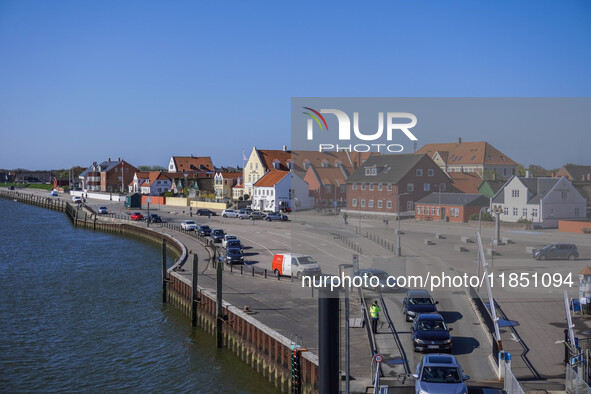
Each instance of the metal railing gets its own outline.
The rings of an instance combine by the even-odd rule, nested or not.
[[[586,383],[570,365],[566,365],[566,377],[565,388],[567,393],[572,394],[591,394],[591,390],[590,386]]]
[[[504,366],[505,371],[504,372],[504,390],[509,394],[524,394],[524,390],[521,387],[518,381],[512,372],[511,368],[509,363],[505,363]]]

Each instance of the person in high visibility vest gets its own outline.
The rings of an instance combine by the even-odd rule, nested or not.
[[[370,313],[372,321],[372,330],[374,334],[377,334],[377,326],[379,318],[379,313],[382,309],[378,306],[378,302],[376,299],[370,308]]]

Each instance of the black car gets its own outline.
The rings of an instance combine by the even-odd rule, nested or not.
[[[242,248],[243,248],[241,243],[240,240],[236,239],[231,240],[227,241],[226,246],[226,250],[231,249],[238,249],[242,250]]]
[[[226,250],[226,255],[225,259],[227,264],[232,264],[237,263],[241,264],[244,263],[244,255],[241,249],[237,248],[230,248]]]
[[[212,242],[216,243],[222,241],[225,235],[224,230],[220,229],[213,229],[215,230],[211,230],[211,235]]]
[[[451,352],[452,348],[452,340],[449,333],[452,329],[447,327],[441,315],[437,313],[422,313],[415,320],[412,328],[413,338],[413,347],[414,351],[425,351],[432,350],[438,352]]]
[[[217,216],[217,214],[215,212],[208,209],[198,209],[197,211],[197,215],[200,216]]]
[[[288,217],[287,216],[277,212],[273,212],[266,215],[265,220],[270,221],[268,222],[275,220],[283,221],[287,221],[288,219]]]
[[[149,215],[147,220],[152,223],[162,223],[162,220],[160,216],[156,214],[151,214]]]
[[[541,249],[533,249],[532,257],[539,260],[554,259],[565,259],[574,260],[578,258],[579,254],[576,245],[572,244],[558,243],[553,243]]]
[[[425,290],[409,290],[406,295],[403,302],[403,310],[406,316],[406,321],[411,321],[415,319],[420,313],[433,313],[437,312],[436,304],[439,304],[433,300],[429,292]]]
[[[211,234],[211,229],[209,226],[205,225],[202,225],[197,228],[197,233],[201,236],[210,236]]]

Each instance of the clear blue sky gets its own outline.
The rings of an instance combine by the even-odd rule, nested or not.
[[[404,97],[515,96],[591,96],[591,1],[499,1],[495,2],[451,1],[289,2],[103,1],[0,1],[0,168],[63,168],[121,156],[133,164],[166,165],[171,155],[212,155],[215,165],[242,165],[242,150],[250,151],[253,145],[271,149],[290,144],[290,97],[322,96]],[[510,157],[523,164],[538,163],[550,168],[574,161],[590,163],[590,155],[575,155],[554,136],[535,136],[539,143],[559,151],[524,149]],[[486,140],[488,131],[474,130],[473,135],[461,135],[465,141]],[[454,141],[458,136],[452,133],[440,139]]]

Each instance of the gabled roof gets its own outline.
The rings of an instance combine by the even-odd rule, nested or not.
[[[573,181],[586,181],[588,176],[591,175],[591,166],[581,165],[568,164],[563,166],[561,170],[564,169],[571,176]]]
[[[463,193],[478,193],[478,189],[482,182],[482,179],[478,173],[474,172],[451,172],[448,174],[453,181],[453,186],[459,191]]]
[[[495,195],[493,198],[493,203],[504,204],[504,190],[511,181],[515,178],[519,180],[528,190],[528,197],[527,204],[537,204],[543,199],[562,178],[538,177],[531,178],[512,176]]]
[[[339,186],[343,184],[346,184],[347,176],[346,170],[338,167],[321,167],[319,168],[312,166],[307,170],[315,176],[319,184],[323,186],[326,185]]]
[[[364,152],[344,152],[346,151],[333,152],[305,151],[300,150],[296,151],[293,151],[291,157],[293,164],[293,169],[295,172],[306,173],[306,167],[304,167],[304,162],[308,162],[308,164],[317,168],[328,167],[336,167],[335,164],[340,163],[342,167],[346,169],[348,173],[352,173],[357,168],[371,156],[374,155],[378,155],[378,153]]]
[[[280,165],[278,170],[288,171],[289,169],[287,164],[291,159],[291,151],[287,150],[266,150],[256,149],[256,151],[264,168],[268,170],[275,170],[274,163],[277,159]]]
[[[243,173],[239,172],[218,172],[214,175],[219,176],[220,176],[225,179],[235,179],[243,177]]]
[[[291,172],[289,171],[277,170],[271,170],[258,180],[253,186],[256,187],[273,187],[286,176]]]
[[[431,158],[437,151],[448,166],[461,165],[517,165],[517,163],[486,142],[463,142],[459,141],[456,143],[440,143],[426,144],[414,153],[421,154],[428,154]]]
[[[477,193],[441,193],[433,192],[416,202],[415,204],[447,205],[462,206],[489,206],[489,199]]]
[[[347,183],[371,182],[376,183],[390,183],[397,184],[419,161],[425,157],[425,155],[411,154],[393,154],[391,155],[386,155],[372,156],[347,179]],[[377,175],[365,176],[365,169],[368,167],[376,167],[377,171]]]
[[[177,156],[173,156],[172,158],[175,164],[177,172],[181,172],[214,171],[214,167],[212,162],[211,157]]]
[[[171,181],[171,178],[170,178],[168,173],[160,171],[156,171],[158,172],[149,172],[149,174],[147,178],[141,186],[146,187],[147,187],[151,186],[154,182],[158,180],[162,180]]]
[[[94,163],[85,170],[78,176],[81,177],[86,177],[87,173],[89,172],[93,172],[91,168],[95,165],[100,166],[101,169],[100,172],[107,172],[111,170],[122,162],[123,161],[104,161],[100,163]]]

